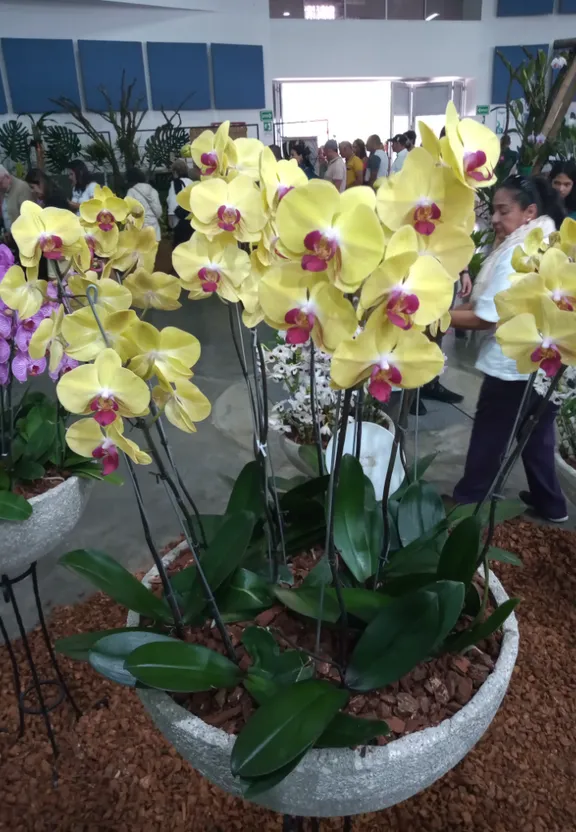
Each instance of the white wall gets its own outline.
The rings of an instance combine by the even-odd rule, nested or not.
[[[0,37],[47,38],[138,41],[230,43],[263,46],[266,84],[266,107],[272,106],[272,92],[269,41],[269,0],[154,0],[155,7],[147,5],[153,0],[142,0],[146,5],[135,4],[132,0],[78,0],[74,2],[62,2],[58,0],[17,0],[10,2],[0,1]],[[257,124],[259,120],[259,110],[224,110],[182,111],[183,125],[207,125],[227,119]],[[165,120],[159,112],[149,112],[141,125],[142,129],[153,128]],[[106,125],[95,115],[92,122],[99,128],[105,129]],[[214,11],[194,11],[189,8],[212,8]],[[185,8],[157,8],[168,5],[189,7]],[[15,116],[0,116],[0,122]],[[264,141],[271,134],[262,134]]]

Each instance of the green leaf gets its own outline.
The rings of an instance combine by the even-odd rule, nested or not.
[[[496,505],[495,518],[495,524],[499,525],[507,520],[512,519],[525,513],[527,506],[523,501],[515,500],[499,500]],[[457,506],[452,510],[448,516],[449,525],[452,526],[457,522],[465,517],[469,517],[475,512],[476,504],[467,504],[465,505]],[[484,505],[480,512],[480,517],[484,527],[489,521],[490,507],[490,503]]]
[[[302,475],[298,475],[292,478],[274,477],[274,484],[279,492],[288,492],[300,485],[308,481],[306,477]]]
[[[438,597],[440,613],[440,621],[435,648],[442,644],[454,627],[459,619],[462,613],[465,600],[466,590],[464,583],[456,581],[446,580],[439,580],[425,587],[428,591],[436,593]]]
[[[438,595],[425,587],[402,597],[394,598],[367,627],[355,646],[346,674],[346,684],[355,690],[366,691],[386,686],[397,680],[430,655],[441,630],[442,620]]]
[[[166,635],[144,630],[128,629],[121,632],[106,635],[99,639],[88,652],[88,660],[93,669],[116,683],[128,686],[135,686],[137,682],[136,678],[125,668],[125,660],[134,650],[143,645],[155,642],[170,643],[174,640]]]
[[[272,634],[264,628],[254,626],[246,629],[241,640],[255,663],[249,670],[249,676],[256,671],[270,679],[280,686],[300,681],[307,677],[309,671],[313,671],[306,654],[297,650],[287,650],[281,651],[279,646]],[[248,678],[245,683],[248,688]]]
[[[520,602],[519,598],[509,599],[501,605],[484,621],[447,639],[444,646],[447,651],[454,652],[460,652],[474,645],[478,642],[487,638],[499,629]]]
[[[365,622],[369,624],[391,600],[389,596],[382,593],[360,588],[342,588],[342,595],[345,606],[348,612]],[[334,589],[326,590],[336,605],[336,593]]]
[[[45,474],[45,468],[40,464],[30,459],[23,458],[14,466],[14,475],[18,480],[31,481],[40,480]]]
[[[7,490],[10,488],[10,477],[8,473],[4,470],[0,468],[0,491]]]
[[[120,564],[108,555],[93,549],[84,549],[70,552],[61,557],[59,563],[88,580],[94,585],[118,603],[142,615],[166,622],[172,622],[171,612],[164,601],[156,596]]]
[[[420,481],[410,485],[403,496],[398,511],[398,530],[403,547],[419,538],[424,534],[432,529],[445,518],[445,512],[442,500],[435,487],[429,484]]]
[[[385,721],[367,719],[343,713],[338,713],[315,744],[315,748],[341,748],[365,745],[378,736],[385,736],[391,731]]]
[[[134,650],[126,660],[125,666],[141,683],[154,688],[174,692],[196,692],[219,688],[234,687],[242,680],[243,674],[239,667],[223,655],[202,646],[173,640],[170,644],[148,644]]]
[[[310,618],[317,619],[322,615],[322,620],[331,623],[335,623],[340,618],[340,611],[337,603],[330,595],[328,591],[324,591],[324,599],[321,606],[321,588],[315,588],[290,590],[275,588],[274,593],[280,602],[289,609],[299,614]]]
[[[273,600],[269,583],[265,579],[253,572],[240,568],[235,572],[231,582],[216,598],[220,611],[226,613],[237,610],[247,611],[252,610],[260,610],[272,605]]]
[[[55,649],[60,653],[74,660],[83,660],[88,661],[88,656],[89,652],[99,640],[107,636],[118,633],[133,632],[153,632],[148,628],[130,627],[124,627],[105,630],[81,633],[60,639],[55,640]]]
[[[399,502],[406,492],[410,484],[421,479],[430,466],[435,460],[439,452],[435,452],[419,459],[416,465],[416,471],[409,481],[406,477],[403,482],[396,492],[390,498]]]
[[[325,494],[329,484],[329,475],[306,480],[304,482],[297,485],[289,491],[281,496],[280,501],[280,506],[283,511],[298,511],[304,503],[305,506],[310,501]]]
[[[19,522],[24,521],[32,515],[33,509],[32,505],[22,496],[6,491],[0,491],[0,520]]]
[[[349,695],[347,691],[337,688],[328,682],[319,680],[308,680],[285,688],[275,697],[264,703],[250,718],[234,744],[231,757],[231,769],[234,776],[257,777],[268,775],[287,765],[313,745],[332,721],[335,715],[347,702]]]
[[[521,567],[523,567],[523,561],[515,554],[497,547],[490,547],[487,554],[488,555],[488,559]]]
[[[244,511],[228,514],[209,544],[207,550],[199,557],[206,579],[214,593],[222,584],[238,567],[244,558],[253,533],[255,518],[254,514]],[[186,596],[184,608],[187,617],[200,614],[206,603],[196,567],[192,565],[173,576],[172,584],[176,591]]]
[[[317,449],[315,445],[300,445],[298,451],[298,455],[300,459],[310,470],[314,476],[321,476],[324,472],[323,470],[319,470]]]
[[[352,454],[345,454],[342,460],[334,508],[334,542],[342,558],[358,582],[363,583],[374,574],[377,564],[373,559],[366,520],[364,472],[360,463]]]
[[[254,460],[245,465],[235,482],[226,510],[226,515],[235,514],[242,511],[247,511],[253,513],[257,519],[263,515],[265,509],[264,498],[262,491],[261,471],[258,463]]]
[[[285,779],[297,766],[308,751],[303,752],[286,765],[266,776],[257,778],[241,779],[241,783],[242,793],[245,799],[250,800],[268,791]]]
[[[476,570],[481,534],[481,524],[479,518],[472,516],[461,521],[452,531],[443,547],[438,565],[437,578],[455,581],[461,581],[466,587],[470,584]]]
[[[329,584],[332,579],[332,574],[329,562],[326,555],[322,555],[320,559],[307,575],[301,584],[301,588],[311,588]]]
[[[436,574],[440,557],[440,553],[434,549],[430,548],[405,548],[393,553],[388,563],[385,567],[383,571],[387,579],[392,579],[425,573]]]

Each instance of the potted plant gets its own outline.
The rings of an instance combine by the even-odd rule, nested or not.
[[[359,187],[341,195],[326,181],[302,182],[295,162],[280,163],[254,139],[230,140],[227,123],[198,137],[190,148],[203,179],[178,196],[197,233],[173,252],[178,277],[150,274],[146,242],[129,227],[129,206],[103,189],[82,210],[83,227],[100,247],[88,256],[69,251],[76,270],[61,297],[66,354],[82,362],[57,382],[59,403],[81,418],[67,429],[67,445],[89,458],[96,452],[113,463],[124,452],[159,582],[148,575],[143,585],[106,553],[85,550],[67,553],[61,561],[132,611],[125,629],[78,635],[61,641],[57,647],[120,683],[135,687],[160,729],[193,765],[227,790],[285,812],[313,815],[350,814],[389,806],[427,786],[460,760],[486,730],[509,683],[519,640],[512,612],[519,599],[509,599],[490,573],[490,561],[503,555],[490,544],[496,523],[523,510],[498,499],[507,476],[529,438],[538,413],[524,425],[504,461],[487,501],[447,513],[440,497],[424,479],[427,460],[407,466],[404,482],[393,493],[392,478],[414,390],[438,375],[446,359],[422,329],[444,317],[452,301],[454,283],[473,251],[464,240],[477,188],[491,185],[500,145],[490,131],[467,119],[459,123],[454,106],[448,105],[446,141],[431,150],[415,148],[399,175],[377,191]],[[248,386],[254,424],[254,459],[239,473],[223,515],[200,516],[177,467],[163,428],[163,417],[190,433],[210,405],[189,379],[201,348],[194,337],[168,326],[161,333],[140,319],[146,307],[174,308],[184,287],[192,300],[227,303],[234,343]],[[330,383],[337,392],[338,438],[326,474],[323,470],[321,432],[315,419],[312,434],[319,467],[313,476],[291,482],[275,480],[270,460],[266,362],[256,326],[262,320],[294,342],[308,342],[330,355]],[[361,408],[352,404],[366,383],[371,396],[384,404],[399,387],[400,407],[380,501],[362,467]],[[133,464],[152,463],[168,494],[185,541],[163,560],[157,552]],[[526,313],[523,301],[508,300],[499,338],[507,354],[517,348],[512,327]],[[545,406],[575,353],[559,344],[556,376],[542,402]],[[124,421],[142,433],[146,453],[123,434]],[[550,369],[545,355],[532,350],[532,362]],[[354,431],[353,453],[345,453],[347,430]],[[111,314],[103,302],[127,305]],[[546,302],[535,289],[534,310]],[[85,296],[91,308],[72,308]],[[104,282],[112,272],[117,279],[113,289]]]

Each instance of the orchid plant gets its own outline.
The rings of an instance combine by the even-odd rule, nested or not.
[[[59,403],[78,418],[65,433],[70,450],[113,470],[124,455],[149,547],[162,582],[162,597],[147,590],[108,554],[83,550],[66,554],[61,561],[143,617],[139,628],[85,634],[60,641],[59,650],[89,661],[98,671],[120,683],[182,693],[245,685],[257,706],[235,743],[230,766],[245,796],[255,798],[287,777],[309,748],[367,744],[388,730],[385,722],[355,718],[344,710],[351,695],[388,686],[433,654],[465,650],[497,630],[518,602],[514,598],[487,615],[489,561],[501,554],[490,547],[494,523],[523,509],[499,500],[503,482],[528,439],[538,412],[527,419],[504,461],[489,498],[478,506],[463,506],[448,514],[438,493],[423,479],[428,459],[406,469],[405,482],[391,494],[392,477],[414,389],[432,380],[444,367],[445,356],[424,330],[447,327],[454,283],[473,255],[474,193],[493,184],[500,151],[498,137],[472,119],[461,120],[449,103],[443,140],[421,125],[424,146],[411,151],[402,170],[374,190],[364,186],[339,194],[329,182],[306,179],[295,162],[280,162],[256,139],[229,139],[227,123],[203,134],[187,149],[203,175],[177,196],[196,233],[173,252],[177,277],[152,271],[156,242],[142,226],[142,207],[101,188],[76,216],[26,204],[13,230],[23,269],[11,267],[0,286],[0,297],[23,319],[38,314],[49,288],[36,274],[42,256],[54,265],[58,307],[39,326],[29,344],[36,359],[64,356],[79,363],[56,382]],[[191,434],[211,405],[190,379],[201,350],[196,337],[172,326],[159,330],[142,319],[149,308],[177,309],[183,288],[191,300],[225,304],[252,408],[255,458],[239,473],[223,516],[199,516],[170,450],[163,419]],[[567,365],[576,365],[576,330],[572,294],[572,247],[576,224],[568,220],[557,241],[531,240],[529,250],[517,251],[518,282],[498,299],[502,322],[497,335],[504,351],[530,373],[541,369],[555,378],[542,402],[548,402]],[[275,480],[270,457],[266,359],[256,326],[263,321],[280,333],[286,343],[319,355],[335,398],[335,451],[328,465],[323,455],[321,401],[312,360],[308,388],[317,467],[314,477],[288,482]],[[400,390],[400,411],[381,501],[362,468],[361,408],[352,404],[364,387],[375,400],[386,404],[394,388]],[[135,467],[153,463],[191,553],[191,565],[170,576],[155,545]],[[287,649],[284,636],[250,624],[258,614],[277,604],[308,621],[315,635],[316,650]],[[313,547],[323,547],[321,559],[299,587],[290,568],[292,557]],[[186,631],[212,622],[219,634],[220,650],[207,649]],[[243,641],[251,661],[241,664],[227,624],[243,621]],[[322,635],[328,623],[335,629],[335,655],[321,656]],[[351,416],[354,423],[354,453],[343,454]],[[478,565],[485,569],[481,595],[473,579]],[[327,661],[333,673],[322,676]]]

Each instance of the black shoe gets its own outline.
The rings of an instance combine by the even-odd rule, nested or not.
[[[532,495],[529,491],[521,491],[519,494],[520,499],[532,510],[534,514],[551,523],[560,524],[567,522],[568,518],[568,515],[556,517],[551,517],[539,512],[535,505]]]
[[[427,414],[427,410],[420,396],[418,399],[414,398],[409,411],[410,415],[414,415],[422,416]]]
[[[450,404],[456,404],[462,402],[464,397],[461,395],[449,390],[442,385],[437,379],[421,388],[421,397],[431,399]]]

